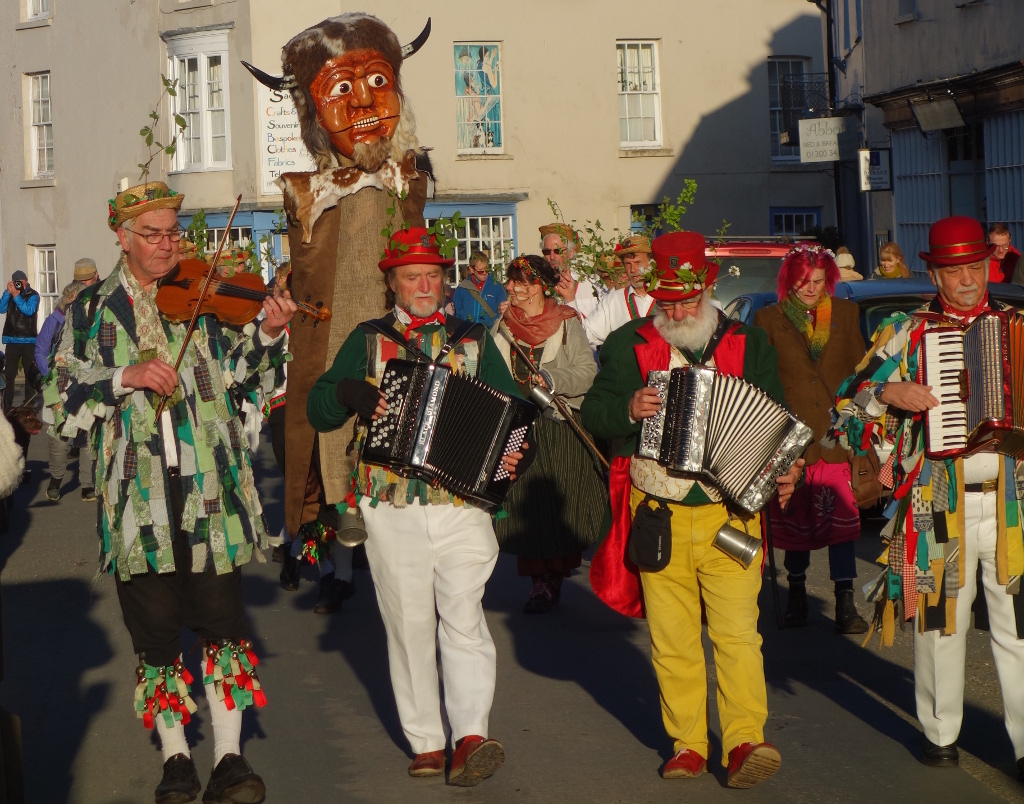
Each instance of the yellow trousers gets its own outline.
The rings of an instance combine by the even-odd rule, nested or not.
[[[652,643],[652,657],[659,684],[664,725],[674,744],[674,752],[690,748],[705,758],[709,757],[707,679],[701,636],[701,602],[703,598],[717,676],[717,700],[722,732],[724,766],[730,751],[741,743],[761,743],[767,715],[767,698],[761,649],[762,639],[757,630],[758,609],[757,596],[761,586],[760,561],[756,558],[747,569],[712,545],[716,532],[729,519],[724,505],[683,506],[670,504],[672,515],[671,563],[659,572],[640,572]],[[631,491],[631,510],[635,512],[645,494],[634,487]],[[751,533],[760,533],[756,517],[747,525]]]

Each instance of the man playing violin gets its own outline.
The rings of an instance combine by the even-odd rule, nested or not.
[[[165,762],[163,776],[154,796],[157,802],[193,801],[202,787],[182,729],[197,708],[188,691],[192,676],[182,663],[180,633],[185,625],[204,639],[202,674],[213,726],[214,766],[204,798],[219,801],[259,801],[264,795],[264,783],[240,755],[241,711],[266,702],[254,668],[258,661],[246,636],[240,569],[265,545],[267,534],[235,399],[261,386],[269,391],[279,382],[287,355],[282,334],[297,308],[286,293],[266,298],[262,324],[238,329],[222,325],[212,316],[201,316],[186,344],[186,325],[164,319],[156,304],[157,282],[178,264],[180,233],[177,216],[183,197],[157,181],[123,190],[110,202],[108,224],[117,235],[123,254],[108,279],[85,290],[71,308],[44,391],[55,434],[70,438],[84,430],[96,452],[95,485],[98,499],[101,569],[114,575],[123,617],[140,660],[134,708],[147,727],[158,729]]]

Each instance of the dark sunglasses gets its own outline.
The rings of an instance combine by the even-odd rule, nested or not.
[[[563,248],[554,248],[552,249],[542,249],[542,255],[547,256],[551,256],[552,254],[559,255],[563,254]]]

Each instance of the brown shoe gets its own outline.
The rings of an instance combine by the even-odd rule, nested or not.
[[[440,750],[417,754],[409,767],[408,772],[411,777],[430,777],[444,774],[445,762],[445,754],[444,749]]]
[[[727,775],[727,786],[731,788],[749,788],[771,777],[781,767],[781,755],[776,747],[766,742],[757,744],[751,743],[741,744],[729,752],[729,761]]]
[[[466,735],[458,744],[454,752],[448,779],[448,784],[468,787],[473,786],[492,775],[501,767],[504,761],[504,749],[497,740],[489,739],[476,735]]]

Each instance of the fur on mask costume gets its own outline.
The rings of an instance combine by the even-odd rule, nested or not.
[[[260,82],[275,90],[289,91],[296,106],[302,139],[318,168],[314,173],[285,173],[278,179],[287,215],[294,298],[321,300],[334,311],[330,327],[292,327],[290,336],[289,397],[298,403],[286,406],[287,461],[285,475],[285,509],[287,530],[294,535],[301,524],[316,518],[318,491],[326,504],[340,503],[349,495],[354,456],[345,455],[352,438],[352,425],[319,436],[319,466],[313,466],[315,434],[306,417],[305,400],[311,387],[330,364],[348,334],[364,319],[384,314],[384,287],[377,264],[381,253],[381,232],[388,224],[422,226],[430,166],[415,137],[415,121],[401,88],[401,65],[423,45],[430,33],[430,20],[415,41],[403,47],[388,25],[366,13],[349,13],[322,21],[293,37],[282,49],[283,76],[271,76],[250,65],[244,64]],[[404,195],[393,219],[386,212],[394,197]]]

